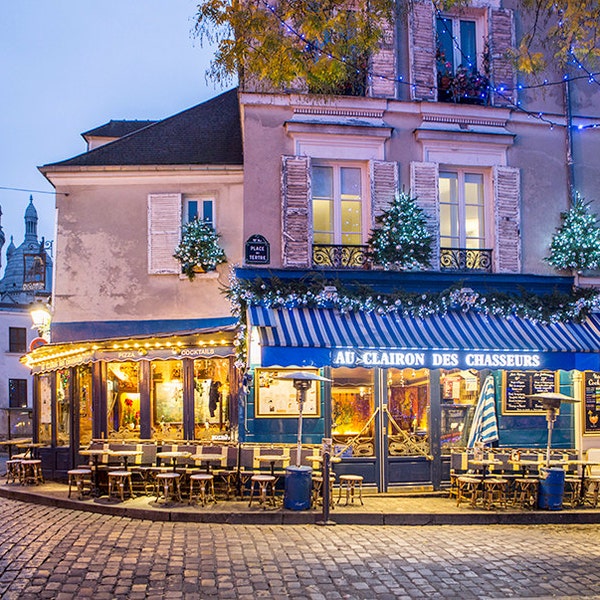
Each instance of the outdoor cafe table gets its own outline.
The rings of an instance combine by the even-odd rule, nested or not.
[[[13,438],[15,439],[10,439],[0,442],[0,446],[6,446],[8,451],[8,455],[9,461],[12,457],[12,447],[27,443],[31,443],[33,439],[29,438]]]
[[[100,496],[100,490],[98,478],[99,460],[100,456],[109,455],[111,450],[105,449],[96,448],[94,449],[88,449],[80,450],[79,454],[83,456],[91,456],[93,464],[92,481],[92,495],[96,497]]]
[[[270,462],[271,474],[273,476],[275,476],[274,466],[276,461],[283,461],[285,467],[285,462],[289,462],[290,458],[284,455],[263,455],[256,457],[259,462]]]
[[[126,472],[128,469],[128,459],[131,457],[140,456],[143,454],[141,450],[110,450],[106,453],[110,456],[119,457],[123,459],[123,467]]]
[[[191,455],[190,458],[195,461],[206,461],[206,473],[210,472],[211,462],[220,462],[223,458],[223,454],[217,454],[201,453],[199,454]]]
[[[161,459],[165,458],[169,458],[172,460],[173,472],[177,471],[176,470],[177,458],[187,458],[191,457],[191,453],[184,451],[165,451],[163,452],[157,452],[156,456]]]
[[[488,468],[491,466],[498,466],[502,464],[502,461],[494,459],[470,459],[468,464],[475,466],[477,469],[482,471],[482,479],[485,479],[488,472]]]
[[[46,447],[48,445],[40,442],[36,443],[29,441],[30,442],[20,443],[15,446],[20,449],[25,449],[34,459],[38,458],[37,453],[38,448]]]
[[[591,461],[583,459],[581,460],[571,460],[565,461],[565,464],[570,465],[577,466],[581,467],[580,484],[580,502],[583,504],[585,497],[585,492],[586,474],[588,467],[596,466],[600,466],[600,462],[596,461]]]

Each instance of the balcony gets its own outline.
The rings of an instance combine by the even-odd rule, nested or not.
[[[365,245],[330,245],[320,244],[318,245],[313,245],[312,263],[314,267],[345,269],[370,269],[371,265],[368,253],[368,247]]]
[[[469,271],[492,272],[492,249],[474,249],[452,248],[440,248],[440,270],[445,271]]]

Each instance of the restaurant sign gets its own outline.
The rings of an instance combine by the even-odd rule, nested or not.
[[[538,353],[494,352],[463,351],[449,352],[425,350],[361,349],[334,349],[332,353],[332,366],[394,367],[431,368],[453,368],[528,369],[538,369],[543,367],[543,355]]]

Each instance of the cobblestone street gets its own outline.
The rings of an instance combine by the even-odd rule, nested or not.
[[[344,599],[425,598],[467,599],[504,598],[600,598],[600,554],[599,525],[476,526],[314,526],[270,526],[153,522],[47,507],[0,498],[2,529],[0,536],[0,595],[3,599],[78,598],[110,599],[117,598],[230,598],[241,599],[270,598]]]

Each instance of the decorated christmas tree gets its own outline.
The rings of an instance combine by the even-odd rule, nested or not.
[[[226,256],[219,244],[219,235],[209,223],[196,219],[184,226],[181,241],[175,250],[174,257],[179,260],[182,266],[182,272],[192,281],[197,271],[214,271],[218,264],[226,262]]]
[[[432,237],[426,226],[426,218],[422,209],[418,207],[415,199],[405,192],[398,192],[388,209],[376,218],[375,227],[368,242],[370,256],[375,263],[381,265],[386,270],[413,270],[430,266],[432,250]]]
[[[556,268],[562,270],[571,269],[577,272],[588,269],[597,269],[600,265],[600,229],[597,222],[597,216],[589,211],[589,204],[577,193],[569,211],[561,213],[562,225],[553,237],[550,247],[550,256],[546,260]]]

